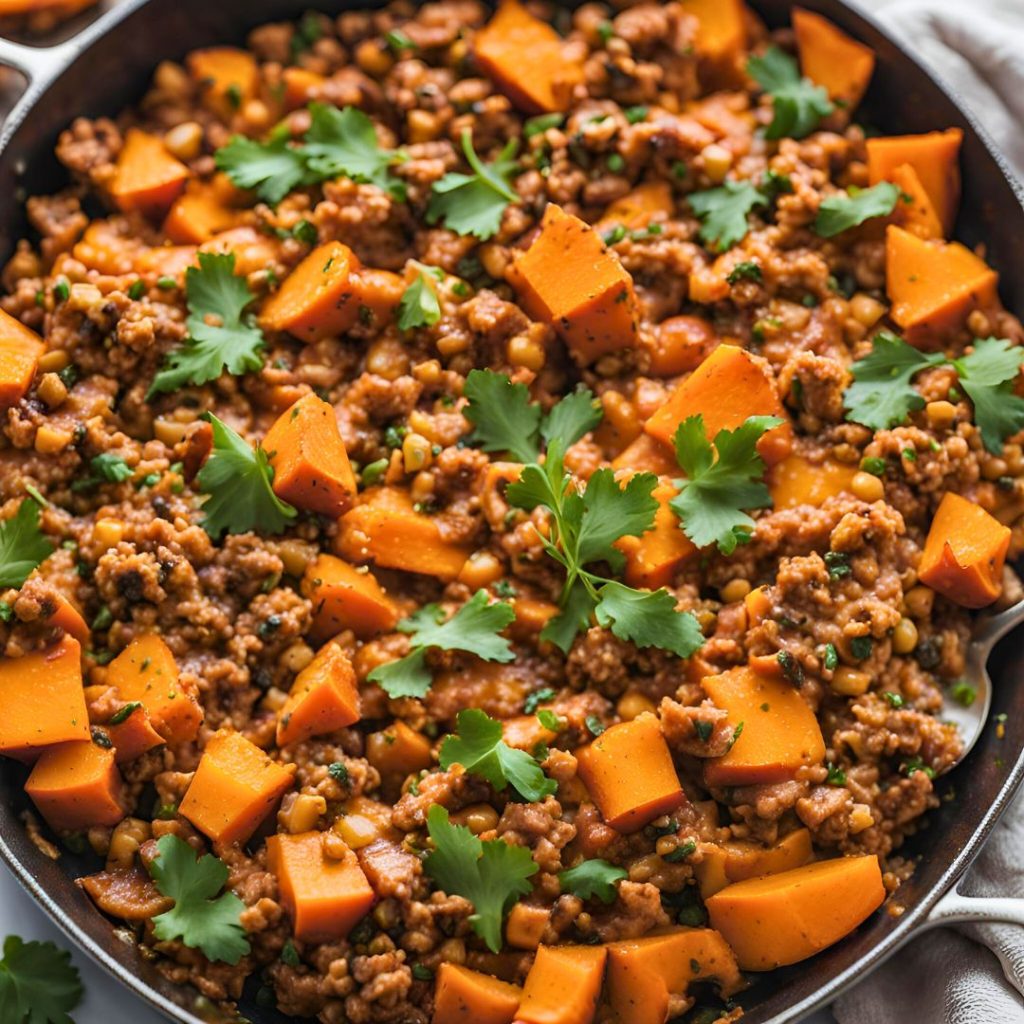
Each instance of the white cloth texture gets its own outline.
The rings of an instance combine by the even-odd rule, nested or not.
[[[840,1024],[1024,1024],[1024,926],[1002,924],[960,924],[924,932],[832,1007]],[[960,94],[1008,158],[1019,177],[1024,178],[1024,0],[857,0]],[[1001,822],[960,887],[966,895],[1024,897],[1024,794],[1020,795]]]

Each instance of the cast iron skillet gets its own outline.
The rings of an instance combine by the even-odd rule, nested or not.
[[[50,49],[29,48],[0,39],[0,63],[14,66],[31,80],[27,90],[0,132],[0,258],[6,259],[26,229],[21,205],[26,194],[55,191],[67,178],[52,154],[57,133],[76,115],[110,114],[140,97],[158,60],[180,57],[196,46],[243,40],[248,29],[268,20],[297,16],[309,7],[338,12],[345,4],[332,0],[127,0],[70,40]],[[965,762],[939,785],[947,797],[906,849],[922,857],[915,873],[897,894],[901,915],[880,911],[852,936],[810,961],[755,979],[755,985],[740,997],[749,1024],[793,1022],[831,1000],[878,965],[921,929],[949,920],[1010,920],[1024,925],[1024,901],[968,898],[954,888],[1024,778],[1024,653],[1018,640],[1001,644],[990,664],[995,688],[993,713],[1006,713],[1004,739],[989,727]],[[971,245],[985,242],[993,265],[1002,270],[1002,297],[1009,308],[1024,315],[1024,193],[986,134],[950,93],[877,24],[835,0],[801,0],[871,46],[879,63],[861,116],[889,133],[919,132],[956,125],[965,131],[962,161],[965,189],[956,236]],[[56,864],[40,853],[28,839],[18,813],[23,805],[24,769],[9,761],[0,765],[0,856],[35,899],[79,946],[150,1005],[183,1024],[214,1020],[218,1014],[192,990],[168,984],[140,954],[128,934],[111,926],[70,879],[94,866],[66,853]],[[285,1018],[260,1006],[249,988],[240,1010],[255,1024],[280,1024]],[[752,0],[772,26],[788,24],[791,0]],[[350,0],[350,6],[366,6],[366,0]]]

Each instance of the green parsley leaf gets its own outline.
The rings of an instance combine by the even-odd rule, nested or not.
[[[699,237],[709,248],[720,252],[730,249],[742,240],[749,231],[748,215],[756,208],[768,206],[768,199],[761,191],[748,181],[739,182],[727,179],[721,186],[691,194],[688,198],[691,208],[701,223]]]
[[[883,181],[870,188],[863,189],[849,188],[847,195],[837,195],[827,198],[821,203],[813,228],[818,235],[827,238],[833,237],[861,224],[870,219],[891,214],[897,203],[901,192],[897,186]]]
[[[680,518],[684,532],[697,547],[705,547],[715,542],[723,555],[731,555],[738,544],[748,542],[755,521],[743,510],[770,507],[771,497],[764,479],[765,465],[755,446],[763,434],[781,423],[779,418],[768,416],[751,416],[735,430],[719,430],[713,444],[707,439],[702,414],[686,418],[674,435],[677,460],[688,476],[678,483],[681,492],[669,502],[671,509]]]
[[[357,182],[371,183],[390,193],[395,198],[401,200],[405,198],[405,183],[391,175],[390,167],[402,157],[398,152],[380,147],[372,120],[360,110],[354,107],[338,108],[319,103],[311,103],[309,107],[311,115],[311,126],[305,137],[303,150],[309,170],[320,180],[331,179],[344,175]]]
[[[473,173],[450,172],[432,185],[432,193],[427,212],[427,223],[434,224],[443,220],[446,227],[460,235],[472,235],[484,241],[497,233],[506,207],[519,198],[510,181],[517,171],[516,153],[518,148],[518,139],[510,139],[497,158],[491,164],[484,164],[473,147],[471,130],[464,128],[461,138],[462,149]]]
[[[302,150],[292,145],[287,135],[275,136],[264,144],[240,135],[234,135],[226,145],[217,150],[214,157],[217,168],[225,172],[236,186],[243,189],[254,189],[260,199],[275,206],[292,190],[303,185],[313,184],[316,179],[308,170]]]
[[[742,261],[734,266],[726,279],[729,285],[733,285],[742,280],[748,280],[759,282],[763,279],[763,275],[760,265],[754,261]]]
[[[600,625],[611,630],[614,635],[623,640],[630,641],[638,647],[654,647],[670,651],[682,658],[688,658],[702,646],[704,639],[697,619],[691,613],[676,611],[676,599],[664,588],[653,592],[633,589],[615,581],[609,581],[597,591],[600,599],[595,609],[595,614]]]
[[[427,815],[428,831],[436,849],[424,859],[424,870],[446,894],[460,896],[473,902],[474,913],[469,919],[471,925],[492,952],[499,953],[502,943],[502,927],[505,914],[518,897],[524,896],[532,890],[528,879],[537,872],[537,866],[527,848],[508,844],[500,840],[482,842],[468,828],[450,824],[448,810],[434,803]]]
[[[186,384],[199,385],[218,378],[225,370],[234,375],[257,371],[264,365],[261,354],[264,344],[262,332],[244,311],[255,297],[243,278],[234,275],[235,255],[199,252],[199,268],[191,266],[186,269],[186,286],[189,315],[186,322],[189,334],[184,345],[168,354],[164,369],[158,372],[147,394],[148,399],[157,393],[174,391]],[[209,324],[208,317],[216,317],[219,326]]]
[[[421,698],[425,696],[432,680],[425,658],[427,649],[458,650],[473,654],[485,661],[508,662],[515,659],[508,640],[499,634],[514,620],[514,609],[506,602],[489,602],[487,591],[480,589],[447,621],[439,621],[441,610],[437,604],[426,605],[414,614],[398,623],[398,630],[412,635],[411,652],[402,658],[375,668],[367,677],[370,681],[379,683],[391,698],[411,696]]]
[[[202,417],[212,424],[213,432],[213,447],[210,455],[196,477],[199,490],[209,496],[202,506],[204,514],[202,526],[212,538],[217,539],[223,533],[244,533],[252,530],[269,534],[282,533],[296,516],[296,510],[276,496],[271,488],[272,471],[265,451],[260,447],[253,448],[235,432],[211,413],[205,413]]]
[[[611,469],[604,468],[592,474],[580,501],[572,494],[566,501],[570,515],[569,521],[574,524],[574,558],[581,566],[600,561],[606,561],[614,568],[621,568],[625,557],[611,545],[623,536],[639,536],[651,528],[659,503],[651,496],[658,479],[651,473],[638,473],[629,478],[624,487],[620,487]]]
[[[557,783],[546,777],[538,762],[526,751],[510,747],[504,743],[502,724],[479,709],[467,709],[459,712],[457,720],[457,734],[447,736],[440,747],[439,760],[441,768],[446,770],[456,763],[462,765],[466,770],[485,779],[498,791],[503,792],[510,783],[523,799],[533,802],[541,800],[557,791]]]
[[[891,333],[883,331],[875,336],[871,354],[850,366],[854,382],[845,392],[844,403],[847,410],[847,419],[875,430],[885,429],[905,420],[909,413],[924,408],[925,400],[912,386],[911,381],[915,374],[926,368],[940,365],[946,360],[942,353],[922,353]]]
[[[801,76],[797,61],[778,47],[772,46],[767,49],[763,55],[751,57],[747,63],[747,71],[772,98],[775,116],[765,133],[767,139],[793,138],[802,139],[816,129],[821,119],[831,113],[834,108],[824,88]]]
[[[845,771],[831,762],[827,763],[827,773],[826,784],[833,786],[844,786],[847,781],[847,776]]]
[[[435,276],[422,270],[417,273],[416,279],[404,291],[399,302],[397,323],[400,330],[409,330],[415,328],[435,325],[441,319],[441,309],[437,294],[428,276]]]
[[[603,418],[603,408],[600,402],[588,388],[580,384],[571,392],[554,405],[542,421],[540,429],[541,436],[548,445],[557,440],[564,449],[568,449],[590,431],[596,428]]]
[[[980,431],[985,449],[994,454],[1001,454],[1004,439],[1024,429],[1024,399],[1014,393],[1014,385],[1024,361],[1024,348],[1012,344],[1009,340],[990,337],[975,341],[971,354],[952,361],[963,390],[973,403],[975,423]]]
[[[598,898],[605,904],[612,904],[618,896],[616,883],[628,877],[627,871],[602,859],[584,860],[575,867],[559,872],[558,877],[562,891],[570,893],[582,899]]]
[[[8,935],[4,941],[3,957],[0,961],[0,1020],[5,1024],[74,1024],[68,1013],[80,1003],[83,991],[78,969],[71,963],[70,954],[48,941],[25,941],[16,935]]]
[[[246,906],[232,891],[222,892],[229,876],[228,867],[211,853],[197,859],[191,846],[175,835],[166,834],[157,841],[157,856],[150,862],[148,869],[160,893],[176,901],[173,908],[152,919],[156,938],[166,941],[180,939],[187,947],[200,949],[209,960],[223,962],[233,965],[250,952],[250,944],[238,918]]]
[[[34,498],[24,498],[12,518],[0,522],[0,587],[20,588],[28,577],[54,550],[53,545],[48,541],[39,528],[41,509],[39,503]]]

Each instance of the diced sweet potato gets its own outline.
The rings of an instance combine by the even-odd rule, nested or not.
[[[477,65],[494,81],[498,88],[518,109],[531,114],[567,110],[574,86],[583,80],[582,63],[566,59],[564,42],[551,25],[535,17],[517,0],[501,0],[497,11],[485,27],[478,31],[472,43]]]
[[[886,250],[886,289],[892,304],[891,317],[904,330],[906,339],[913,344],[934,345],[949,334],[961,328],[973,309],[992,307],[997,301],[998,274],[979,257],[959,243],[924,240],[894,225],[887,227]]]
[[[920,135],[874,137],[867,140],[869,181],[872,185],[888,180],[895,169],[904,164],[910,164],[917,174],[943,224],[943,236],[948,237],[955,221],[960,197],[959,155],[963,134],[960,128],[952,128],[942,132],[938,131]]]
[[[809,829],[801,828],[789,833],[768,848],[749,841],[730,841],[705,851],[703,859],[695,867],[702,898],[706,899],[733,882],[794,869],[809,862],[814,856]]]
[[[326,643],[309,664],[297,675],[288,699],[279,712],[276,740],[279,747],[299,743],[313,736],[329,733],[360,721],[360,700],[355,675],[349,658],[339,646],[333,643]]]
[[[313,627],[311,631],[314,640],[321,641],[334,636],[349,628],[361,639],[393,630],[397,620],[397,613],[393,603],[384,592],[373,573],[366,568],[357,568],[332,555],[321,554],[307,566],[301,585],[302,593],[313,602]]]
[[[638,337],[638,306],[631,278],[594,228],[554,204],[549,204],[544,213],[540,231],[529,248],[518,257],[506,273],[529,315],[554,327],[580,362],[587,364],[607,353],[636,346]]]
[[[199,247],[199,252],[208,252],[234,255],[235,259],[234,271],[237,277],[245,277],[252,273],[266,269],[276,264],[280,251],[281,243],[279,239],[250,226],[243,225],[220,232]]]
[[[586,747],[577,752],[578,774],[607,822],[612,828],[624,833],[634,832],[655,818],[672,811],[686,802],[671,756],[656,717],[650,714],[642,714],[631,721],[613,725]]]
[[[217,183],[191,181],[185,190],[173,203],[164,221],[163,232],[173,242],[185,245],[205,243],[219,233],[234,227],[240,214],[226,201],[225,188]]]
[[[505,929],[505,940],[508,945],[520,949],[537,949],[551,919],[551,908],[519,902],[515,904],[509,912]]]
[[[0,753],[23,760],[32,760],[47,746],[73,741],[89,740],[89,722],[82,683],[81,646],[73,637],[66,636],[50,648],[17,658],[0,658],[0,705],[4,710],[0,717]]]
[[[25,785],[25,790],[47,823],[56,831],[76,831],[98,826],[113,826],[125,816],[120,801],[121,779],[116,767],[113,752],[97,745],[90,740],[59,744],[46,750],[36,763]]]
[[[944,237],[942,221],[937,212],[915,169],[909,164],[903,164],[890,171],[889,180],[901,190],[901,196],[893,213],[894,222],[907,231],[922,239],[940,239]]]
[[[682,472],[670,448],[647,433],[643,433],[612,461],[612,467],[616,470],[629,469],[635,472],[651,472],[659,476],[677,477]]]
[[[674,209],[671,187],[666,181],[643,182],[625,195],[609,204],[601,218],[599,225],[610,227],[618,225],[630,230],[645,228],[653,220],[662,220],[670,217]]]
[[[831,99],[842,102],[851,111],[857,107],[868,87],[874,70],[875,56],[871,48],[853,39],[821,15],[797,7],[792,10],[792,22],[796,38],[802,73],[817,84],[825,88]]]
[[[736,88],[743,82],[742,60],[746,45],[746,11],[742,0],[682,0],[682,8],[697,19],[698,25],[695,47],[701,62],[701,80],[711,88]]]
[[[357,487],[346,450],[340,434],[334,408],[315,393],[309,393],[297,401],[276,420],[264,439],[263,446],[274,472],[272,487],[277,496],[300,509],[335,518],[339,517],[355,496]]]
[[[367,267],[358,267],[352,274],[350,278],[359,308],[359,314],[368,318],[370,323],[379,326],[385,325],[392,320],[406,288],[406,280],[400,275],[386,270]]]
[[[829,457],[818,463],[812,462],[803,456],[793,453],[772,467],[766,475],[774,509],[780,510],[806,505],[819,507],[829,498],[850,490],[853,478],[858,471],[856,466],[841,463]]]
[[[219,46],[191,51],[187,59],[188,70],[201,89],[204,103],[225,121],[230,121],[233,115],[249,100],[255,98],[259,84],[259,71],[255,57],[250,51],[232,47]]]
[[[884,901],[885,893],[877,856],[865,855],[821,861],[784,872],[734,883],[709,898],[705,904],[713,926],[726,938],[743,970],[762,971],[801,961],[840,940],[865,920]]]
[[[679,519],[671,509],[669,503],[678,493],[677,487],[664,480],[653,489],[652,496],[659,504],[652,528],[639,537],[627,536],[616,542],[615,546],[626,555],[625,580],[630,586],[655,590],[670,583],[679,567],[699,552],[682,531]]]
[[[115,174],[110,186],[111,197],[119,209],[126,212],[137,210],[149,216],[163,216],[184,188],[189,175],[188,168],[171,155],[160,138],[136,128],[129,128],[125,136],[124,143],[117,160]]]
[[[729,751],[723,756],[706,761],[704,771],[706,784],[714,787],[773,783],[792,779],[801,767],[821,763],[825,755],[825,746],[815,714],[796,688],[787,680],[756,671],[748,666],[742,666],[700,680],[704,690],[717,706],[727,712],[729,723],[738,729],[743,724],[742,731]]]
[[[670,449],[678,426],[688,417],[701,413],[709,441],[722,429],[735,430],[752,415],[773,415],[787,421],[764,434],[758,443],[758,451],[768,465],[773,465],[789,453],[792,443],[792,432],[773,380],[761,362],[737,346],[721,344],[673,391],[668,400],[645,422],[646,433]]]
[[[39,358],[46,347],[37,334],[5,311],[0,310],[0,410],[18,404],[27,392],[35,378]]]
[[[539,719],[536,714],[515,716],[502,720],[503,741],[510,747],[531,752],[541,743],[550,744],[557,738],[557,733],[545,727]]]
[[[521,1024],[591,1024],[595,1016],[601,992],[607,955],[607,950],[601,946],[540,946],[525,981],[522,998],[515,1020]]]
[[[955,603],[967,608],[982,608],[994,602],[1002,592],[1002,572],[1011,537],[1011,531],[979,505],[952,492],[946,492],[933,518],[918,571],[920,581]]]
[[[292,921],[295,937],[306,942],[335,942],[344,938],[373,905],[375,896],[353,852],[343,847],[341,859],[327,854],[322,833],[314,831],[296,835],[278,834],[267,838],[268,867],[278,880],[281,902]],[[336,854],[341,843],[335,838],[330,845],[331,854]]]
[[[204,715],[195,698],[181,687],[175,658],[165,643],[157,634],[146,634],[135,639],[108,665],[107,678],[108,684],[117,688],[120,697],[124,702],[138,701],[145,707],[154,728],[170,743],[188,742],[195,739]]]
[[[163,745],[165,740],[153,727],[144,706],[139,706],[122,721],[116,724],[108,724],[105,728],[114,750],[115,759],[118,764],[134,760],[155,747]]]
[[[431,1024],[512,1024],[522,996],[520,987],[451,962],[441,963],[437,976],[434,1014]]]
[[[179,807],[179,813],[213,841],[226,845],[247,840],[263,820],[270,814],[281,797],[293,784],[294,765],[283,766],[276,763],[263,751],[238,733],[220,729],[208,742],[192,780]]]
[[[56,606],[54,611],[47,620],[48,627],[59,628],[76,639],[85,647],[89,644],[91,633],[89,627],[75,603],[68,596],[58,595],[56,599]]]
[[[720,934],[711,928],[672,928],[663,934],[608,944],[607,997],[616,1024],[663,1024],[669,1017],[670,997],[685,995],[691,983],[714,980],[723,994],[728,997],[743,985],[733,953]]]
[[[446,541],[435,518],[415,510],[409,492],[402,487],[372,487],[361,494],[357,504],[342,516],[337,544],[342,557],[355,561],[374,560],[379,566],[435,576],[443,580],[452,580],[458,576],[471,551],[468,545]]]
[[[412,729],[402,721],[398,720],[382,731],[369,734],[366,741],[366,758],[384,776],[392,776],[403,779],[410,774],[428,767],[431,763],[431,745],[428,738]]]
[[[282,72],[282,79],[284,86],[284,102],[286,109],[293,110],[306,105],[314,98],[318,90],[324,83],[326,79],[323,75],[308,69],[297,66],[288,66]]]
[[[131,273],[135,260],[143,246],[141,240],[124,235],[124,225],[121,218],[92,220],[86,228],[81,238],[72,248],[72,257],[90,269],[96,270],[103,274],[117,275]]]
[[[524,640],[538,635],[550,619],[560,614],[558,606],[551,602],[542,600],[524,595],[518,594],[511,600],[515,615],[515,619],[509,628],[510,633],[515,639]]]

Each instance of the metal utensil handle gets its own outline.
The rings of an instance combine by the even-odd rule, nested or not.
[[[983,923],[988,922],[1003,922],[1024,925],[1024,899],[1005,897],[974,897],[962,895],[954,888],[948,892],[936,903],[920,926],[923,929],[959,922]]]
[[[66,65],[69,53],[77,48],[75,36],[56,45],[35,47],[0,38],[0,66],[11,67],[25,75],[31,85],[44,81]]]

